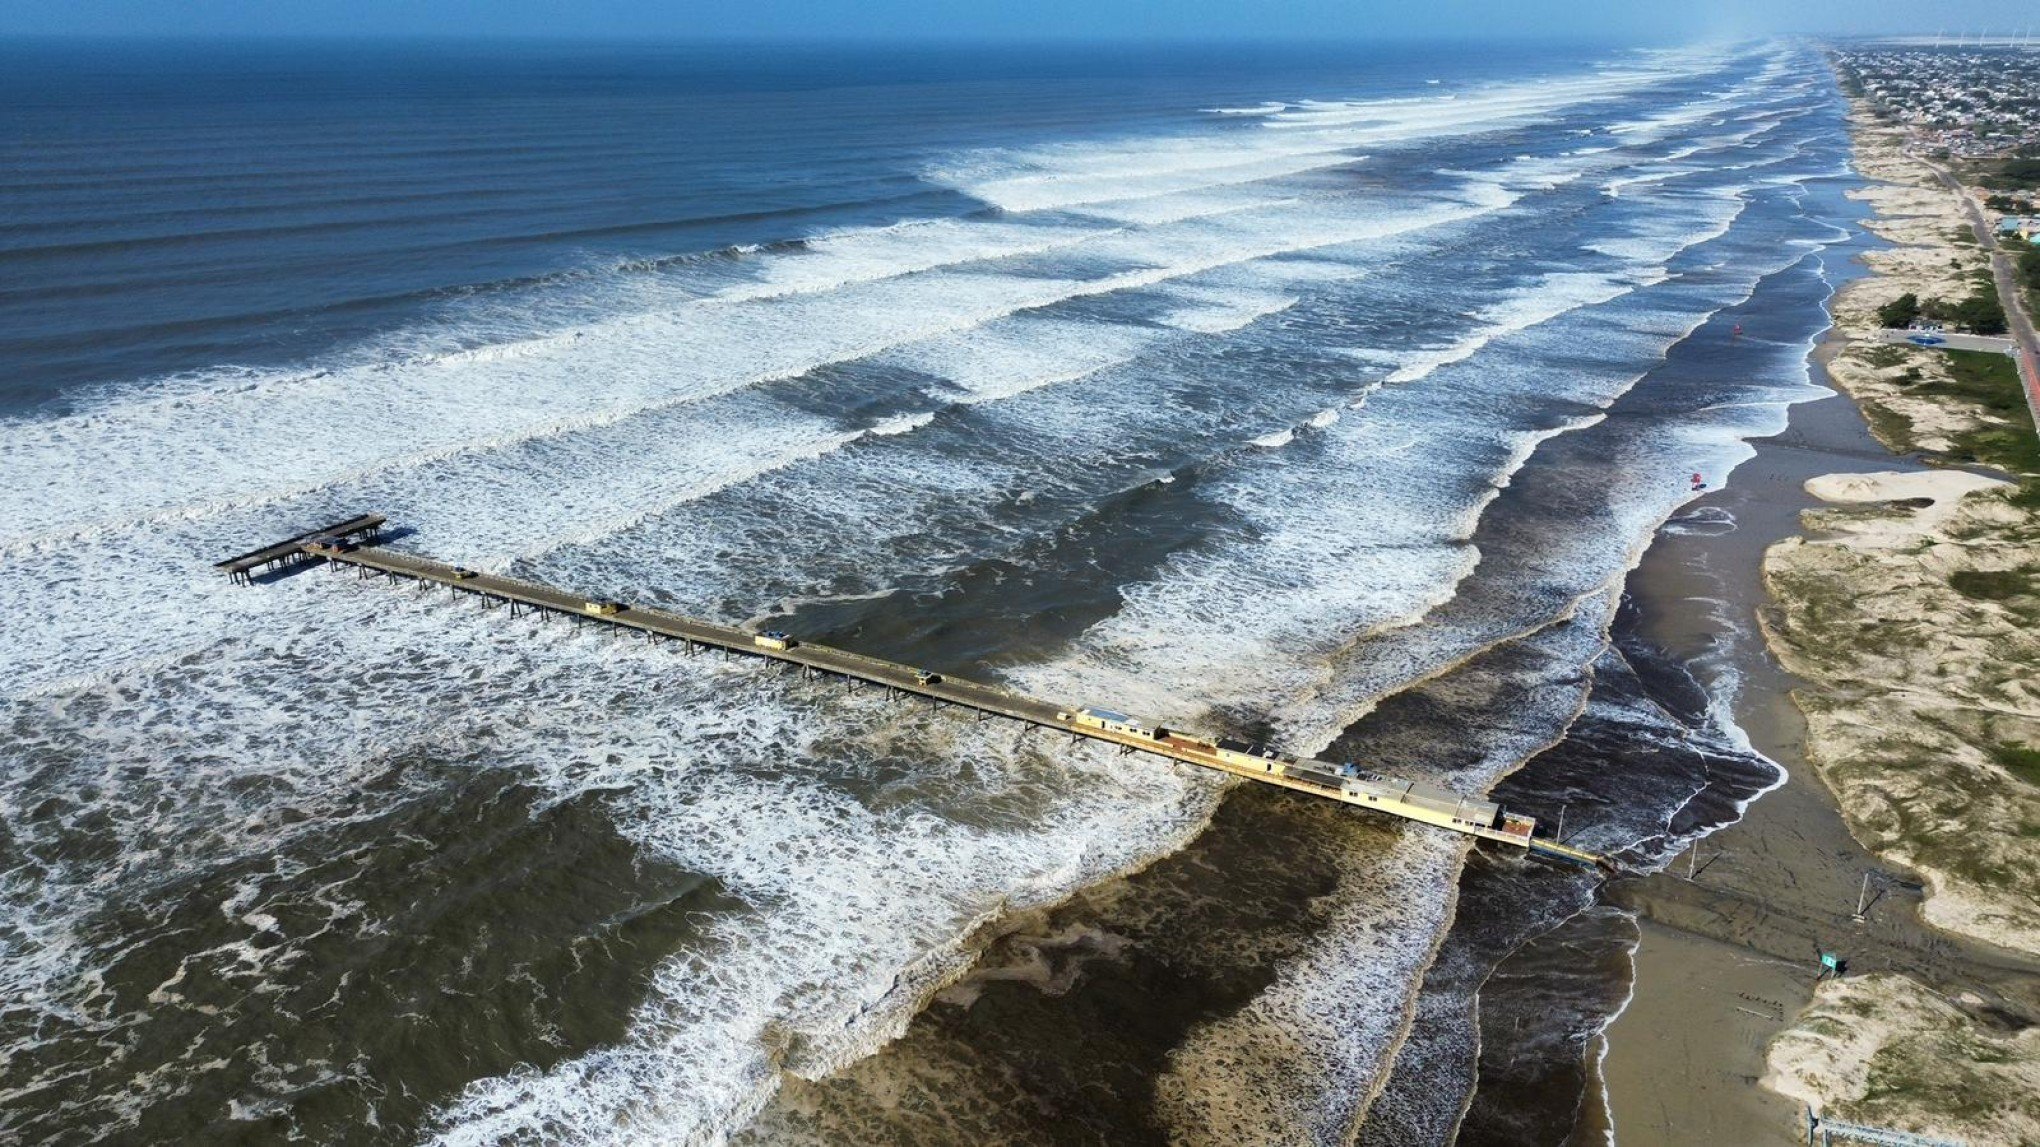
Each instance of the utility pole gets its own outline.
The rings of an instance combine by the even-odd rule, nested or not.
[[[1853,917],[1857,922],[1863,922],[1868,903],[1868,887],[1870,880],[1870,874],[1867,870],[1863,875],[1858,904]]]
[[[1555,839],[1558,843],[1563,843],[1564,837],[1564,825],[1567,806],[1562,805],[1559,816]]]
[[[1696,874],[1699,840],[1696,839],[1689,852],[1689,864],[1688,879],[1693,880]]]

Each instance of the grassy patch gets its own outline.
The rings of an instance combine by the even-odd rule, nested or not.
[[[1951,381],[1944,385],[1947,392],[1978,402],[1999,413],[2010,414],[2025,411],[2025,404],[2018,369],[2010,356],[1984,351],[1952,350],[1945,353]]]
[[[1963,570],[1949,576],[1950,585],[1958,592],[1974,600],[2000,601],[2036,592],[2035,578],[2031,569],[1991,571]]]
[[[1861,357],[1871,366],[1881,369],[1886,369],[1907,361],[1908,353],[1900,347],[1889,345],[1879,345],[1864,351]]]
[[[2040,749],[2003,742],[1992,749],[1991,754],[1995,762],[2025,783],[2040,786]]]
[[[1912,420],[1903,414],[1873,402],[1864,402],[1862,407],[1874,436],[1896,453],[1907,453],[1916,449]]]
[[[2040,473],[2040,441],[2036,439],[2029,420],[2024,425],[1992,427],[1964,432],[1954,437],[1955,449],[1948,455],[1952,460],[1972,462],[1993,466],[2011,473]]]
[[[1962,570],[1950,575],[1949,582],[1956,591],[1974,600],[2001,601],[2032,592],[2031,578],[2021,571],[1990,571]]]
[[[1988,352],[1953,350],[1944,355],[1950,379],[1915,386],[1914,394],[1947,396],[1975,404],[2003,423],[1956,435],[1952,459],[1979,462],[2017,473],[2040,472],[2040,441],[2036,436],[2017,367],[2009,356]]]

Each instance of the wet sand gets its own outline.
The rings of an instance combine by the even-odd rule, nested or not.
[[[1800,1141],[1797,1104],[1759,1086],[1765,1046],[1809,1000],[1823,950],[1837,952],[1855,973],[1900,968],[1938,985],[1958,985],[1988,994],[2024,993],[2022,959],[1956,944],[1921,924],[1918,883],[1878,862],[1851,838],[1828,791],[1801,758],[1804,726],[1789,697],[1794,681],[1770,658],[1754,621],[1767,602],[1758,574],[1765,549],[1798,530],[1798,513],[1815,503],[1802,484],[1820,474],[1917,468],[1874,442],[1852,402],[1840,395],[1795,407],[1788,432],[1761,444],[1759,454],[1736,472],[1729,487],[1701,502],[1734,515],[1735,529],[1713,536],[1663,533],[1630,581],[1648,639],[1678,661],[1726,668],[1741,678],[1734,715],[1756,749],[1789,771],[1785,784],[1755,801],[1742,819],[1701,841],[1697,857],[1683,857],[1653,877],[1615,882],[1606,899],[1638,914],[1641,928],[1632,1001],[1606,1033],[1605,1084],[1617,1140],[1626,1145],[1705,1143],[1780,1144]],[[1872,898],[1862,922],[1853,919],[1865,873],[1872,874]],[[1832,341],[1814,356],[1817,364],[1834,350]]]
[[[1638,992],[1604,1038],[1611,1048],[1601,1068],[1621,1144],[1712,1143],[1766,1147],[1800,1142],[1793,1132],[1796,1106],[1755,1084],[1764,1069],[1764,1046],[1806,994],[1807,976],[1798,965],[1646,920],[1640,922],[1641,940],[1634,957]]]
[[[1737,470],[1728,487],[1699,503],[1734,515],[1735,529],[1714,536],[1662,533],[1630,580],[1630,591],[1642,608],[1644,636],[1679,662],[1728,666],[1741,677],[1735,716],[1756,750],[1788,770],[1785,784],[1753,802],[1742,819],[1702,840],[1697,851],[1654,877],[1612,885],[1607,896],[1641,916],[1632,999],[1607,1032],[1603,1074],[1612,1121],[1623,1144],[1794,1143],[1795,1105],[1759,1086],[1764,1046],[1807,1001],[1818,969],[1818,944],[1771,936],[1758,945],[1748,915],[1708,901],[1701,891],[1778,893],[1793,907],[1850,908],[1870,858],[1852,842],[1825,788],[1798,757],[1804,727],[1788,696],[1792,683],[1764,649],[1754,621],[1765,600],[1759,573],[1764,550],[1798,529],[1798,513],[1814,503],[1802,482],[1823,473],[1892,469],[1898,462],[1871,437],[1851,402],[1839,395],[1794,407],[1787,433],[1761,443],[1758,455]]]

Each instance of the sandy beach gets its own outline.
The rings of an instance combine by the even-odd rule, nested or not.
[[[1990,941],[2017,938],[1988,907],[1951,910],[1969,898],[1905,862],[1905,849],[1866,850],[1862,811],[1849,821],[1809,753],[1808,680],[1787,672],[1754,623],[1760,617],[1789,655],[1791,610],[1767,589],[1795,559],[1818,564],[1833,557],[1797,553],[1808,522],[1865,514],[1843,544],[1875,549],[1901,565],[1967,509],[1964,494],[2006,486],[2000,478],[1939,469],[1887,447],[1949,451],[1977,426],[1969,410],[1903,389],[1920,378],[1914,363],[1880,356],[1859,341],[1879,305],[1908,290],[1935,297],[1956,291],[1981,253],[1947,249],[1964,222],[1959,199],[1936,188],[1883,181],[1916,178],[1895,155],[1896,142],[1857,123],[1858,166],[1870,177],[1871,230],[1894,244],[1867,254],[1870,274],[1847,282],[1829,306],[1838,323],[1814,355],[1815,376],[1858,398],[1875,397],[1867,412],[1842,395],[1795,407],[1790,426],[1704,503],[1734,517],[1735,530],[1709,537],[1666,530],[1630,581],[1651,640],[1679,660],[1728,660],[1737,678],[1735,716],[1754,748],[1787,770],[1785,782],[1662,874],[1611,885],[1609,899],[1638,913],[1641,933],[1633,999],[1607,1033],[1603,1073],[1616,1137],[1624,1144],[1800,1142],[1806,1104],[1852,1116],[1880,1050],[1917,1054],[1910,1042],[1999,1040],[1975,1059],[2002,1057],[2011,1066],[1984,1078],[2018,1093],[2031,1049],[2017,1017],[2033,1014],[2036,964],[2031,955]],[[2017,1137],[2030,1113],[2015,1100],[1957,1113],[1960,1101],[1922,1086],[1919,1095],[1869,1113],[1919,1130]],[[1848,978],[1820,985],[1823,951],[1846,961]],[[1922,1000],[1919,1013],[1898,1018],[1892,1002],[1910,993]],[[1813,744],[1832,754],[1833,728],[1824,724]],[[2005,1017],[2006,1032],[1977,1031],[1995,1014]],[[1875,1064],[1891,1080],[1901,1059],[1890,1055]]]
[[[1790,683],[1747,623],[1762,601],[1760,561],[1769,544],[1796,531],[1799,512],[1815,503],[1802,487],[1809,477],[1851,469],[1868,471],[1893,464],[1846,399],[1837,397],[1798,406],[1787,433],[1766,442],[1726,488],[1697,504],[1732,513],[1738,528],[1717,536],[1663,532],[1628,584],[1643,609],[1647,637],[1677,659],[1718,656],[1725,645],[1742,678],[1736,717],[1758,752],[1787,768],[1786,783],[1753,803],[1742,820],[1704,839],[1696,863],[1680,860],[1663,874],[1610,886],[1609,898],[1639,914],[1641,933],[1632,1000],[1605,1035],[1608,1049],[1603,1069],[1613,1121],[1621,1143],[1794,1143],[1797,1105],[1758,1086],[1766,1044],[1810,998],[1824,931],[1810,921],[1846,917],[1871,858],[1853,843],[1826,789],[1798,757],[1804,723],[1787,698]]]

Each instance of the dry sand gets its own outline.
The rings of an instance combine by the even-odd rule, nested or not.
[[[1978,1024],[1971,1013],[1900,976],[1880,975],[1823,982],[1815,1003],[1791,1030],[1771,1043],[1765,1087],[1820,1109],[1841,1108],[1851,1121],[1904,1126],[1919,1133],[1978,1144],[2030,1144],[2037,1141],[2032,1098],[2040,1093],[2040,1027]]]

